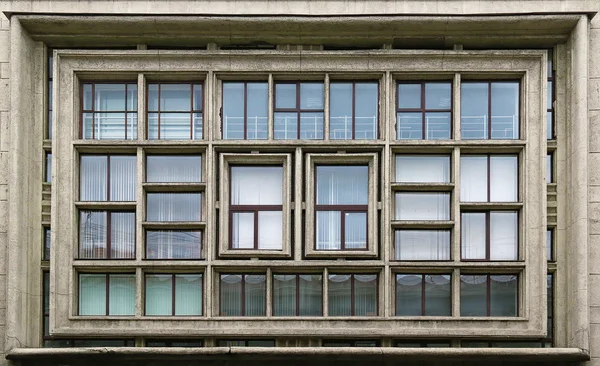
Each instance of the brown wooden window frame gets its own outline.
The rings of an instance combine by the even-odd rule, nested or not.
[[[485,227],[486,233],[485,237],[486,245],[486,257],[481,259],[472,259],[463,257],[463,245],[462,234],[461,237],[461,245],[460,249],[461,255],[461,261],[468,262],[510,262],[521,261],[520,256],[521,252],[520,243],[520,239],[521,235],[520,231],[521,211],[516,209],[512,209],[510,210],[487,210],[483,211],[473,210],[461,210],[461,234],[463,230],[462,223],[463,214],[470,214],[477,213],[486,215],[485,220]],[[490,259],[491,251],[491,213],[515,213],[517,217],[516,234],[517,232],[516,243],[516,259],[503,260],[493,259],[495,260]]]
[[[323,109],[301,109],[301,84],[318,84],[323,85],[323,90],[325,91],[325,81],[316,81],[306,80],[304,81],[275,81],[273,87],[274,94],[273,101],[273,111],[274,121],[275,121],[277,113],[297,113],[296,135],[297,137],[293,139],[287,138],[277,138],[275,135],[275,131],[273,131],[273,136],[274,140],[325,140],[325,95],[323,94]],[[322,138],[304,139],[301,136],[301,121],[302,113],[323,113],[323,122]],[[296,108],[277,108],[277,85],[296,85]],[[275,122],[273,122],[273,129],[275,129]]]
[[[204,273],[144,273],[144,316],[149,317],[174,316],[172,317],[185,316],[199,317],[204,316],[205,310],[204,302],[205,296],[205,287],[204,283],[205,279]],[[177,292],[176,285],[176,278],[181,275],[200,275],[202,284],[201,295],[201,313],[193,315],[180,315],[176,314],[176,296]],[[147,277],[154,275],[171,275],[171,315],[147,315],[147,304],[148,300],[147,289]]]
[[[520,160],[519,154],[514,153],[514,154],[509,153],[505,154],[498,153],[500,154],[465,154],[460,156],[461,162],[463,157],[486,157],[487,159],[486,165],[487,183],[487,197],[485,202],[489,203],[492,202],[504,202],[502,201],[491,201],[491,187],[492,183],[491,170],[491,162],[493,157],[515,157],[517,164],[516,181],[517,179],[516,200],[514,201],[509,201],[505,203],[512,203],[519,202],[521,198],[520,189],[520,185],[521,181],[520,176]],[[476,201],[461,201],[462,204],[470,204]],[[459,181],[461,178],[459,175]]]
[[[381,277],[379,273],[329,273],[327,277],[327,282],[331,281],[330,276],[341,275],[349,275],[350,277],[351,288],[350,292],[351,306],[351,314],[346,316],[358,316],[354,314],[356,309],[355,302],[356,304],[355,281],[355,275],[372,275],[376,276],[376,280],[375,291],[376,289],[375,300],[376,300],[375,305],[376,315],[365,315],[378,317],[380,312],[379,310],[380,298],[379,300],[380,291],[379,287],[380,283],[380,277]],[[328,291],[327,296],[329,301],[330,294],[329,289],[330,287],[328,285]],[[334,315],[328,314],[329,317],[337,317],[340,315]]]
[[[84,201],[85,202],[137,202],[135,201],[112,201],[111,198],[111,164],[111,157],[133,157],[137,163],[137,155],[131,154],[114,154],[92,153],[79,154],[79,183],[78,187],[79,191],[79,198],[81,201],[81,177],[82,157],[91,156],[102,157],[106,157],[107,161],[106,170],[106,199],[101,201],[97,200],[91,201],[92,200]],[[136,179],[136,185],[137,183],[137,172],[134,171]]]
[[[165,140],[161,138],[161,113],[169,113],[190,114],[190,141],[205,140],[205,117],[204,113],[205,101],[205,95],[206,89],[203,81],[179,82],[181,81],[149,81],[146,86],[146,98],[145,102],[146,108],[146,139],[151,140]],[[190,85],[190,110],[161,111],[160,105],[161,95],[161,85]],[[152,85],[157,85],[158,110],[149,110],[149,90]],[[157,139],[149,139],[149,116],[152,112],[157,114]],[[194,114],[201,114],[201,132],[202,136],[194,138]],[[202,104],[200,109],[194,109],[195,94],[194,89],[196,86],[200,86],[202,95],[201,102]],[[178,139],[166,139],[176,141]]]
[[[331,108],[329,114],[330,140],[357,140],[356,135],[356,84],[377,84],[377,117],[375,122],[376,133],[374,139],[357,139],[360,140],[375,140],[380,138],[380,130],[379,126],[380,118],[380,86],[378,80],[363,80],[359,81],[343,80],[332,80],[329,84],[329,93],[330,105],[331,103],[332,94],[331,89],[331,85],[336,84],[352,84],[352,118],[351,139],[339,139],[331,137]]]
[[[77,260],[109,260],[113,259],[126,260],[135,260],[137,253],[136,236],[135,232],[136,212],[135,210],[115,210],[93,209],[79,209],[77,220],[78,224],[77,226],[78,232],[77,236],[78,244],[78,249]],[[105,235],[106,241],[104,249],[106,254],[104,257],[97,257],[81,258],[81,215],[82,211],[98,213],[106,213],[106,228]],[[117,257],[113,258],[111,254],[112,244],[112,229],[111,225],[113,213],[128,213],[134,215],[133,236],[133,244],[132,242],[133,251],[132,256],[128,258]]]
[[[114,114],[125,114],[124,126],[125,136],[123,140],[136,140],[128,137],[128,124],[129,116],[132,115],[138,116],[138,109],[136,103],[135,110],[128,110],[128,91],[130,86],[138,87],[137,81],[109,80],[111,81],[82,81],[80,84],[80,138],[86,140],[98,140],[95,135],[96,129],[96,119],[95,117],[97,113]],[[121,84],[125,85],[125,98],[124,102],[125,106],[125,110],[117,111],[106,111],[96,110],[95,86],[104,84]],[[90,139],[86,139],[84,135],[84,119],[83,117],[85,113],[92,113],[92,136]],[[91,93],[92,97],[91,104],[91,109],[85,109],[84,102],[84,89],[86,85],[91,85]]]
[[[129,272],[112,272],[108,273],[86,272],[80,272],[77,274],[78,292],[78,301],[77,312],[78,316],[88,317],[91,316],[106,316],[129,317],[134,316],[134,314],[128,315],[114,315],[110,314],[110,275],[126,275],[133,276],[135,281],[136,274]],[[105,275],[105,315],[81,315],[80,303],[81,291],[81,275]]]
[[[272,312],[274,317],[286,316],[288,315],[275,315],[275,285],[275,276],[282,275],[291,276],[295,276],[295,301],[296,311],[294,316],[302,316],[300,313],[300,276],[304,275],[309,276],[321,276],[321,315],[316,316],[323,316],[323,310],[324,312],[323,303],[323,288],[324,290],[323,281],[323,273],[272,273],[272,287],[273,287],[271,295],[272,307]]]
[[[451,273],[393,273],[394,277],[393,277],[395,285],[394,288],[395,300],[395,307],[394,312],[396,316],[444,316],[442,315],[430,315],[426,314],[426,307],[427,297],[425,276],[435,275],[446,276],[450,277],[449,284],[450,289],[449,298],[450,314],[446,316],[452,316],[452,294],[453,290],[452,281],[452,277],[453,277]],[[421,276],[421,311],[419,315],[398,315],[398,301],[397,303],[398,295],[398,275],[406,275]]]
[[[481,315],[487,317],[497,317],[491,315],[491,276],[516,276],[516,282],[515,301],[516,299],[515,315],[509,317],[518,317],[520,312],[519,310],[520,292],[519,294],[520,287],[521,275],[516,273],[461,273],[460,277],[465,276],[486,276],[486,315]],[[460,299],[462,308],[462,294],[459,294]],[[467,316],[463,316],[461,312],[461,317],[469,317]],[[463,290],[459,288],[460,292]]]
[[[265,294],[264,292],[265,306],[265,315],[257,315],[260,317],[264,317],[266,314],[267,300],[268,302],[267,293],[268,290],[267,285],[267,273],[263,272],[255,272],[257,273],[247,272],[243,273],[237,272],[226,272],[228,273],[220,272],[219,275],[219,316],[232,316],[230,315],[223,315],[223,305],[221,301],[222,297],[222,288],[223,276],[237,275],[241,276],[240,305],[240,315],[236,315],[234,316],[252,317],[256,317],[258,316],[252,315],[246,315],[246,300],[245,302],[246,293],[245,289],[246,283],[246,276],[250,276],[254,275],[259,276],[264,276]]]
[[[224,92],[225,88],[225,84],[230,83],[234,83],[243,84],[243,96],[244,102],[243,110],[244,108],[243,123],[244,128],[243,133],[243,140],[269,140],[268,125],[269,113],[267,110],[267,136],[264,138],[258,138],[256,137],[252,139],[248,137],[248,84],[265,84],[267,87],[267,95],[266,106],[268,110],[269,101],[268,100],[268,81],[263,81],[259,80],[249,81],[224,80],[222,83],[222,95],[220,115],[221,123],[221,134],[223,140],[239,140],[232,138],[226,138],[224,131],[225,122],[224,117],[224,112],[225,94]]]

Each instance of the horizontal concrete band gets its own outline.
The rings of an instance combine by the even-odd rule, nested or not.
[[[243,357],[243,361],[278,360],[290,360],[301,357],[303,361],[318,360],[335,356],[335,360],[350,359],[357,361],[361,359],[372,362],[378,357],[380,361],[392,361],[425,359],[482,361],[502,359],[503,361],[538,362],[550,361],[555,362],[576,362],[590,360],[589,353],[581,349],[575,348],[397,348],[375,347],[344,347],[326,348],[304,347],[214,347],[207,348],[104,347],[100,348],[15,348],[7,353],[6,358],[10,360],[31,361],[42,359],[48,361],[65,357],[85,358],[128,359],[150,359],[154,360],[164,358],[172,359],[213,360],[225,360]]]

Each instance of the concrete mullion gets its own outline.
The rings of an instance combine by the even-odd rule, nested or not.
[[[394,281],[392,279],[393,274],[391,272],[390,266],[386,264],[382,272],[383,276],[383,298],[378,302],[385,308],[379,313],[386,317],[390,317],[394,315],[394,297],[393,295],[395,292],[393,288]],[[381,289],[382,284],[379,284]]]
[[[452,312],[452,317],[460,317],[460,271],[458,268],[454,268],[452,274],[452,290],[451,294]]]
[[[271,268],[267,268],[266,273],[266,317],[272,317],[272,298],[272,272]]]
[[[213,280],[212,265],[208,264],[204,272],[203,296],[204,308],[204,314],[208,318],[213,317],[213,303],[212,299],[214,298],[213,294],[215,293],[215,287],[213,284]],[[212,296],[208,296],[209,293]]]
[[[139,266],[136,270],[136,296],[135,317],[144,317],[144,290],[145,292],[144,285],[144,272]]]
[[[328,272],[328,268],[324,268],[323,272],[323,317],[327,317],[328,315],[328,277],[329,273]]]

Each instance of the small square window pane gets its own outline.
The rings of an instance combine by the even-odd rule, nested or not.
[[[518,260],[518,214],[515,212],[490,212],[490,260]]]
[[[126,127],[126,113],[117,113],[113,112],[111,113],[96,113],[94,122],[95,124],[95,139],[104,140],[119,140],[125,139]],[[132,136],[128,136],[130,140]]]
[[[200,259],[202,248],[202,233],[199,231],[175,230],[148,230],[146,233],[146,259]]]
[[[191,136],[191,132],[192,118],[190,113],[160,113],[160,140],[190,140]]]
[[[490,316],[517,316],[517,287],[518,277],[515,275],[490,275]]]
[[[201,221],[201,211],[202,193],[147,193],[147,221]]]
[[[109,315],[135,315],[135,275],[131,274],[112,274],[108,276],[110,281],[109,288],[110,295],[109,310]]]
[[[316,166],[317,192],[317,204],[328,205],[368,205],[368,166]]]
[[[79,274],[79,315],[106,315],[106,274]]]
[[[422,220],[426,221],[433,220],[449,220],[450,216],[450,193],[395,193],[396,203],[396,213],[395,220]]]
[[[517,156],[490,156],[490,202],[516,202],[518,194],[518,161]]]
[[[425,115],[425,130],[426,128],[425,138],[430,140],[443,139],[450,139],[451,133],[451,116],[450,112],[427,112]]]
[[[341,211],[317,211],[316,216],[316,250],[341,250]]]
[[[396,155],[396,181],[404,183],[446,183],[450,182],[450,156],[425,155]]]
[[[488,83],[464,82],[461,86],[461,139],[487,139],[489,135],[488,132]]]
[[[425,92],[426,104],[425,108],[429,110],[434,110],[438,109],[447,110],[451,109],[451,83],[447,82],[448,83],[425,83]]]
[[[423,276],[419,274],[398,274],[396,277],[396,316],[422,316],[422,297],[423,293],[422,288],[422,284]]]
[[[487,256],[486,251],[486,213],[462,213],[461,218],[461,240],[462,244],[461,247],[462,259],[486,259]]]
[[[281,250],[283,242],[283,213],[280,211],[258,211],[258,249],[273,250]]]
[[[245,316],[265,316],[266,312],[266,275],[244,275],[245,287],[245,297],[244,301],[245,311]]]
[[[404,261],[419,260],[429,260],[433,261],[440,260],[450,260],[450,230],[397,230],[395,233],[395,259]]]
[[[495,82],[491,84],[491,107],[492,119],[491,128],[492,130],[491,139],[517,139],[519,136],[519,82]]]
[[[95,102],[94,109],[97,111],[126,111],[126,103],[125,84],[94,84],[95,92]]]
[[[298,113],[294,112],[275,112],[274,115],[274,139],[298,139]]]
[[[191,96],[192,89],[190,84],[160,84],[160,112],[171,111],[191,111],[192,94]]]
[[[345,212],[345,237],[344,241],[345,249],[367,249],[367,212]]]
[[[397,139],[423,139],[423,114],[420,112],[397,112]]]
[[[276,104],[275,108],[296,108],[296,84],[281,83],[277,83],[275,86]]]
[[[323,139],[324,130],[323,113],[321,112],[302,112],[300,115],[300,139]]]
[[[460,198],[461,202],[488,202],[488,177],[487,168],[488,156],[462,156],[460,162],[461,162],[460,169]]]
[[[324,83],[300,83],[300,109],[305,110],[322,110],[324,107]]]
[[[378,313],[377,306],[378,301],[377,296],[377,275],[362,275],[356,274],[354,277],[354,316],[377,316]]]
[[[397,95],[398,93],[398,109],[416,109],[421,108],[421,84],[398,84]]]
[[[156,155],[147,156],[147,161],[146,174],[148,182],[167,182],[194,183],[201,182],[202,160],[202,156],[191,156],[169,155],[160,156]]]
[[[231,238],[231,247],[234,249],[254,249],[254,212],[247,213],[245,212],[234,212],[232,215],[232,225],[231,229],[232,233]]]
[[[429,316],[451,316],[451,279],[450,275],[439,275],[424,275],[425,285],[425,311],[424,315]]]
[[[484,275],[461,275],[460,278],[461,283],[460,294],[461,316],[487,316],[487,284],[488,276]]]
[[[153,274],[151,275],[146,275],[145,304],[145,314],[148,316],[156,316],[160,315],[167,316],[172,316],[172,274]]]
[[[234,274],[221,274],[220,279],[220,315],[225,316],[242,316],[242,275]]]
[[[261,166],[233,166],[231,169],[231,205],[282,205],[283,199],[283,166],[271,166],[267,167]]]
[[[184,316],[198,316],[202,315],[202,274],[181,274],[175,276],[175,315]]]
[[[328,312],[329,316],[352,316],[351,280],[351,275],[339,274],[337,275],[329,275],[328,280]]]

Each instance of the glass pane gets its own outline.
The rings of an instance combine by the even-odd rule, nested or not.
[[[192,89],[190,84],[160,84],[160,112],[171,111],[190,111],[191,107],[192,97],[191,93]]]
[[[203,139],[203,117],[202,113],[193,113],[192,116],[192,140],[199,140]]]
[[[191,156],[169,155],[163,156],[153,155],[147,157],[146,177],[148,182],[179,182],[183,183],[192,182],[201,182],[202,160],[202,156]]]
[[[92,85],[90,84],[83,84],[83,110],[87,111],[92,110],[92,101],[93,97],[92,92]]]
[[[273,250],[282,250],[283,232],[283,213],[280,211],[258,211],[258,249]]]
[[[93,127],[94,122],[93,118],[94,114],[92,113],[83,113],[82,134],[82,138],[85,139],[91,139],[93,138],[94,130],[93,132],[94,126]]]
[[[300,139],[323,139],[324,123],[323,112],[303,112],[300,116]]]
[[[487,282],[488,276],[484,275],[461,275],[460,278],[461,283],[460,292],[461,316],[487,316]]]
[[[553,231],[554,230],[548,229],[546,235],[546,242],[547,260],[552,262],[553,258]]]
[[[462,213],[461,218],[461,252],[462,259],[486,259],[486,213]]]
[[[147,221],[202,221],[201,215],[202,193],[147,193]]]
[[[104,140],[108,140],[125,139],[126,125],[126,113],[117,113],[114,112],[110,113],[95,113],[95,139]]]
[[[494,139],[517,139],[519,135],[519,82],[493,82],[491,86],[492,97],[491,102],[491,110],[492,116],[491,125],[492,133],[491,137]]]
[[[367,212],[347,212],[344,214],[345,224],[345,236],[344,243],[345,249],[367,249]]]
[[[422,316],[422,296],[423,295],[422,280],[423,275],[417,274],[398,274],[396,277],[396,315],[401,316]]]
[[[52,154],[50,153],[46,153],[45,156],[45,182],[51,183],[52,181]]]
[[[127,84],[127,111],[137,111],[138,100],[137,99],[137,84]]]
[[[299,305],[299,316],[322,316],[322,275],[299,275],[299,297],[298,301]]]
[[[246,213],[235,212],[231,214],[232,219],[231,228],[231,248],[236,249],[254,249],[254,212]]]
[[[247,139],[268,139],[268,83],[262,82],[247,83]]]
[[[230,275],[222,274],[220,278],[220,315],[225,316],[242,316],[242,275]]]
[[[294,112],[275,112],[274,115],[274,139],[298,139],[298,113]]]
[[[158,84],[149,84],[148,87],[148,98],[147,102],[148,106],[148,111],[158,111],[159,109],[158,98],[159,100],[158,89]]]
[[[106,315],[106,274],[79,274],[79,315]]]
[[[233,166],[231,169],[231,205],[282,205],[283,199],[283,166],[271,166],[267,167],[261,166]]]
[[[248,347],[275,347],[275,341],[271,340],[247,340],[246,342]]]
[[[553,81],[548,81],[547,84],[547,109],[553,109]]]
[[[175,315],[185,316],[202,315],[202,274],[182,274],[175,276]]]
[[[377,316],[378,311],[377,308],[378,301],[377,296],[377,275],[354,275],[354,316]]]
[[[424,275],[425,283],[425,315],[430,316],[451,316],[451,279],[450,275]]]
[[[451,116],[450,112],[429,112],[425,114],[425,119],[426,139],[434,140],[435,139],[450,139],[451,133]]]
[[[222,117],[223,139],[244,139],[244,118],[245,114],[244,107],[244,87],[245,83],[237,82],[223,82],[223,115]],[[249,115],[247,120],[251,120],[251,115]]]
[[[518,216],[517,212],[490,212],[490,260],[518,260]]]
[[[107,217],[106,212],[92,211],[80,211],[79,244],[79,259],[98,258],[107,258],[107,240],[106,236],[107,232]]]
[[[317,192],[316,204],[320,205],[368,205],[368,166],[316,166]]]
[[[81,156],[80,177],[80,197],[81,201],[107,201],[107,173],[108,165],[106,156],[83,155]]]
[[[168,316],[172,316],[172,281],[172,274],[148,274],[146,277],[145,304],[145,314],[148,316],[154,316],[159,315]]]
[[[95,101],[94,110],[99,111],[126,111],[126,103],[125,84],[94,84],[95,92]]]
[[[395,233],[395,259],[408,261],[411,260],[450,260],[450,230],[397,230]]]
[[[516,202],[518,194],[518,161],[517,156],[490,156],[490,202]]]
[[[111,246],[110,257],[114,259],[135,259],[135,212],[111,212]]]
[[[423,114],[420,112],[398,112],[397,115],[397,139],[423,139]]]
[[[437,110],[435,109],[450,110],[451,108],[451,82],[445,83],[425,83],[425,92],[426,104],[425,108],[429,110]]]
[[[43,260],[50,260],[51,237],[51,232],[50,228],[45,227],[47,228],[42,229],[44,230],[44,251]]]
[[[377,81],[372,83],[356,83],[355,88],[355,114],[355,139],[377,139],[378,135],[378,124],[379,96],[378,85]]]
[[[202,237],[200,231],[172,230],[148,230],[146,233],[146,259],[201,259],[201,243]]]
[[[316,211],[316,250],[341,250],[341,211]]]
[[[245,308],[245,316],[265,316],[266,312],[266,279],[265,275],[244,275],[245,285],[245,300],[244,304]]]
[[[450,156],[421,155],[396,155],[396,181],[404,183],[446,183],[450,182]]]
[[[324,83],[300,83],[300,109],[305,110],[322,110],[324,107]]]
[[[414,193],[395,193],[396,203],[396,211],[395,220],[450,220],[450,193]]]
[[[126,129],[127,139],[130,140],[136,140],[137,138],[137,113],[128,113],[127,116],[127,125]]]
[[[461,84],[461,139],[488,139],[488,83],[480,83],[466,82]]]
[[[490,275],[490,316],[517,316],[517,285],[518,277],[515,275]]]
[[[487,156],[461,156],[460,164],[460,198],[461,202],[488,202],[488,175],[487,168],[488,160]]]
[[[109,294],[110,298],[109,309],[109,315],[135,315],[135,275],[131,274],[111,274],[109,277],[110,281]]]
[[[160,113],[160,139],[165,140],[191,140],[191,133],[192,117],[190,113]]]
[[[137,171],[136,156],[110,156],[110,201],[136,201],[136,185]]]
[[[547,112],[547,139],[550,140],[554,139],[554,133],[553,128],[554,130],[553,116],[553,112],[549,111],[551,112]]]
[[[297,108],[296,101],[296,84],[280,83],[275,83],[275,96],[276,102],[275,108]]]
[[[550,153],[551,154],[547,154],[546,161],[546,182],[549,183],[553,183],[553,159],[551,158],[554,156]]]
[[[150,140],[154,140],[159,138],[158,135],[158,119],[159,114],[157,113],[148,113],[148,139]]]
[[[329,316],[351,316],[352,314],[351,282],[351,275],[328,275],[328,312]]]
[[[193,110],[199,111],[203,109],[203,91],[202,93],[203,86],[200,84],[194,84],[193,87]]]
[[[43,272],[43,297],[44,295],[43,301],[44,303],[43,314],[49,314],[50,309],[50,280],[49,273],[50,272],[47,271]],[[45,329],[48,330],[48,328]]]
[[[279,275],[275,274],[273,277],[273,316],[295,316],[297,311],[296,304],[296,293],[297,275]]]
[[[398,88],[397,92],[398,96],[398,109],[404,109],[421,108],[421,84],[398,84]]]
[[[352,122],[353,116],[352,93],[353,88],[351,83],[342,83],[338,82],[330,84],[330,139],[352,139]]]

